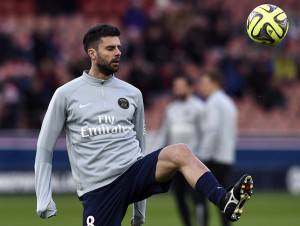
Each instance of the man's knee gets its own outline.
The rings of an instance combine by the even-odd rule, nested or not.
[[[170,151],[172,161],[177,165],[182,165],[188,162],[189,162],[190,158],[193,158],[193,154],[191,150],[186,146],[188,145],[181,143],[177,143],[179,144],[174,144],[169,146],[171,150],[171,153]]]

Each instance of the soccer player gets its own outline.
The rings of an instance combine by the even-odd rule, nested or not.
[[[190,186],[198,192],[202,192],[216,205],[223,211],[230,220],[235,221],[239,219],[243,205],[252,193],[252,179],[250,175],[244,175],[232,188],[227,191],[223,188],[205,165],[193,155],[185,144],[174,144],[144,156],[145,133],[143,101],[141,92],[131,85],[118,79],[114,73],[118,71],[121,54],[120,31],[116,27],[109,25],[99,25],[88,30],[83,39],[84,48],[91,61],[91,67],[80,76],[57,89],[51,100],[43,122],[37,144],[37,150],[35,164],[37,207],[37,214],[44,219],[56,215],[56,207],[52,197],[51,183],[52,155],[55,143],[62,129],[65,130],[69,158],[73,177],[75,181],[78,195],[83,205],[83,226],[120,226],[129,204],[134,203],[134,211],[131,225],[138,226],[145,222],[145,199],[153,194],[165,192],[168,190],[172,177],[178,171],[182,173]]]
[[[204,107],[204,105],[202,100],[193,95],[193,81],[187,77],[181,76],[174,79],[173,84],[173,99],[167,107],[162,127],[161,127],[156,140],[160,142],[155,146],[163,146],[175,143],[185,143],[195,156],[198,156],[200,142],[202,135],[201,123]],[[184,178],[181,173],[177,172],[173,178],[173,182],[172,187],[174,192],[175,198],[181,219],[184,226],[191,226],[192,224],[191,216],[188,203],[187,201],[188,195],[191,195],[196,208],[196,219],[197,225],[202,226],[204,222],[202,198],[199,193],[192,189]]]
[[[234,163],[235,157],[235,148],[237,137],[237,110],[234,103],[222,89],[223,81],[223,77],[220,72],[211,70],[202,74],[199,85],[199,91],[206,99],[203,115],[202,128],[203,134],[200,147],[200,152],[199,154],[200,158],[205,164],[214,174],[219,181],[224,185],[228,184],[228,180],[231,168]],[[204,197],[202,197],[204,210],[204,222],[203,226],[208,226],[208,206]],[[225,226],[231,225],[227,218],[221,215],[222,225]]]

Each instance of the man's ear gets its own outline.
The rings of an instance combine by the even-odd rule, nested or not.
[[[97,56],[96,50],[92,48],[90,48],[89,50],[88,48],[88,53],[89,57],[93,60],[95,60]]]

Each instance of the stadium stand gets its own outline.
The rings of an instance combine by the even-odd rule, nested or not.
[[[0,127],[7,129],[38,129],[51,96],[56,88],[75,77],[79,76],[88,63],[81,44],[83,34],[90,25],[101,22],[114,23],[122,28],[123,36],[123,62],[118,76],[134,84],[142,90],[145,100],[148,130],[156,130],[161,122],[161,113],[168,102],[171,81],[177,74],[185,74],[196,81],[203,70],[212,67],[219,67],[224,73],[226,91],[235,99],[240,111],[239,127],[242,134],[259,134],[294,135],[300,133],[299,99],[300,95],[299,70],[300,36],[300,4],[298,0],[276,1],[288,14],[291,21],[290,31],[284,43],[275,48],[259,48],[248,39],[245,33],[245,16],[259,1],[243,1],[239,3],[239,11],[234,10],[235,0],[169,1],[150,0],[144,1],[91,0],[79,1],[60,0],[60,8],[51,5],[53,1],[26,0],[22,1],[12,0],[2,0],[0,7],[0,47],[2,51],[0,58]]]

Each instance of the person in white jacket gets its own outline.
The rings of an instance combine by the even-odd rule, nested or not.
[[[206,100],[204,107],[202,125],[202,129],[203,135],[201,140],[199,156],[201,160],[205,162],[207,166],[211,169],[222,184],[228,185],[228,179],[230,172],[235,160],[235,155],[237,135],[237,116],[238,114],[237,109],[234,103],[228,95],[222,90],[223,78],[220,72],[211,70],[203,73],[198,84],[198,91]],[[203,226],[207,226],[208,213],[207,202],[203,200],[204,209],[205,223]],[[221,217],[223,226],[228,226],[230,223],[222,214]]]
[[[201,99],[193,94],[193,83],[188,77],[180,76],[174,79],[173,84],[173,100],[168,105],[165,113],[164,122],[158,134],[159,146],[165,146],[174,143],[184,143],[191,149],[195,156],[199,156],[199,147],[202,134],[201,133],[201,123],[204,103]],[[188,202],[189,194],[191,196],[196,207],[196,219],[197,225],[201,225],[203,220],[203,216],[197,214],[199,212],[196,204],[201,201],[197,192],[190,188],[187,182],[184,178],[181,173],[177,173],[174,177],[172,186],[174,193],[175,199],[180,216],[181,219],[184,226],[192,226],[192,216]]]

